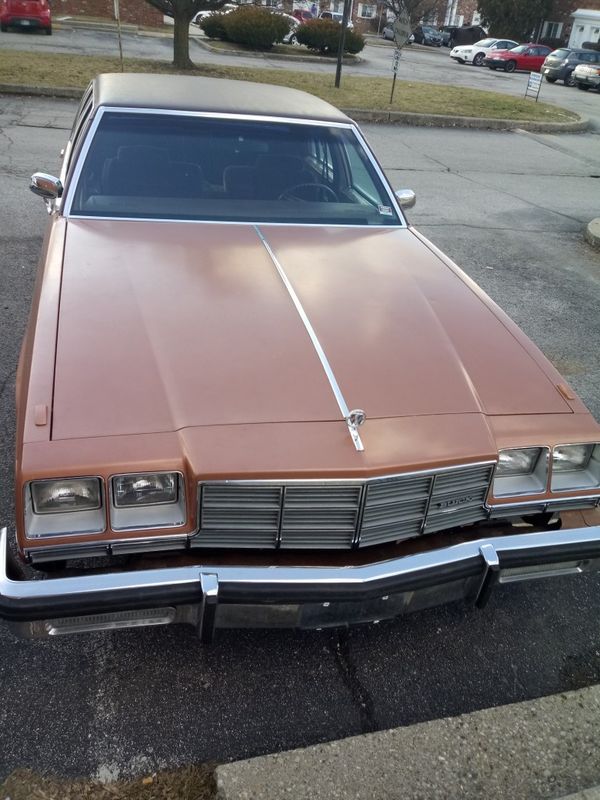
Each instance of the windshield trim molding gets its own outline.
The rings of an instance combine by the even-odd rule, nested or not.
[[[216,224],[256,224],[303,225],[322,228],[320,224],[296,222],[235,221],[231,220],[196,220],[165,218],[167,219],[114,216],[72,214],[72,206],[76,189],[92,143],[105,113],[121,113],[148,114],[245,121],[293,124],[343,129],[351,131],[366,154],[381,183],[384,190],[399,220],[398,224],[374,225],[335,224],[328,227],[351,227],[368,229],[381,228],[393,229],[409,227],[393,190],[363,135],[355,123],[331,122],[325,120],[256,115],[185,111],[128,107],[103,106],[98,109],[93,119],[78,157],[76,166],[65,189],[62,209],[63,217],[77,219],[132,220],[140,221],[183,222],[196,222]]]

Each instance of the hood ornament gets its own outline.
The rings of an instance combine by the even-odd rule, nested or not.
[[[364,447],[357,429],[366,421],[366,413],[360,409],[355,409],[350,411],[346,417],[346,422],[351,436],[357,451],[364,451]]]

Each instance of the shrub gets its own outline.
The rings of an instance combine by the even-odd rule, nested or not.
[[[208,37],[212,39],[221,39],[225,40],[227,37],[223,21],[228,15],[224,13],[214,12],[206,16],[201,20],[200,25],[201,28]]]
[[[600,41],[598,42],[584,42],[581,46],[582,48],[596,50],[596,51],[600,51]]]
[[[225,15],[224,24],[227,40],[256,49],[270,49],[274,43],[281,42],[290,29],[289,23],[284,17],[253,6],[243,6]]]
[[[548,37],[539,39],[538,44],[545,45],[554,49],[565,47],[566,43],[564,39],[560,38],[546,38]]]
[[[342,26],[335,21],[323,19],[318,19],[309,21],[299,27],[296,34],[299,42],[305,45],[310,49],[325,54],[334,54],[338,52],[340,38],[342,31]],[[350,30],[346,30],[344,46],[344,51],[353,54],[361,51],[365,45],[364,37],[359,33]]]

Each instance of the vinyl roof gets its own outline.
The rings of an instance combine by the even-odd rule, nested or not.
[[[94,82],[94,105],[167,110],[197,111],[230,114],[241,114],[293,118],[303,118],[331,122],[348,123],[352,121],[334,106],[308,93],[293,89],[266,84],[205,77],[160,75],[133,73],[110,73],[97,76]]]

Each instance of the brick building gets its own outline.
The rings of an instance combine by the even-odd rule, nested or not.
[[[114,0],[50,0],[53,16],[56,18],[62,16],[85,16],[106,19],[115,19],[115,5]],[[154,27],[160,27],[164,24],[162,13],[143,0],[120,0],[119,6],[121,22]]]

